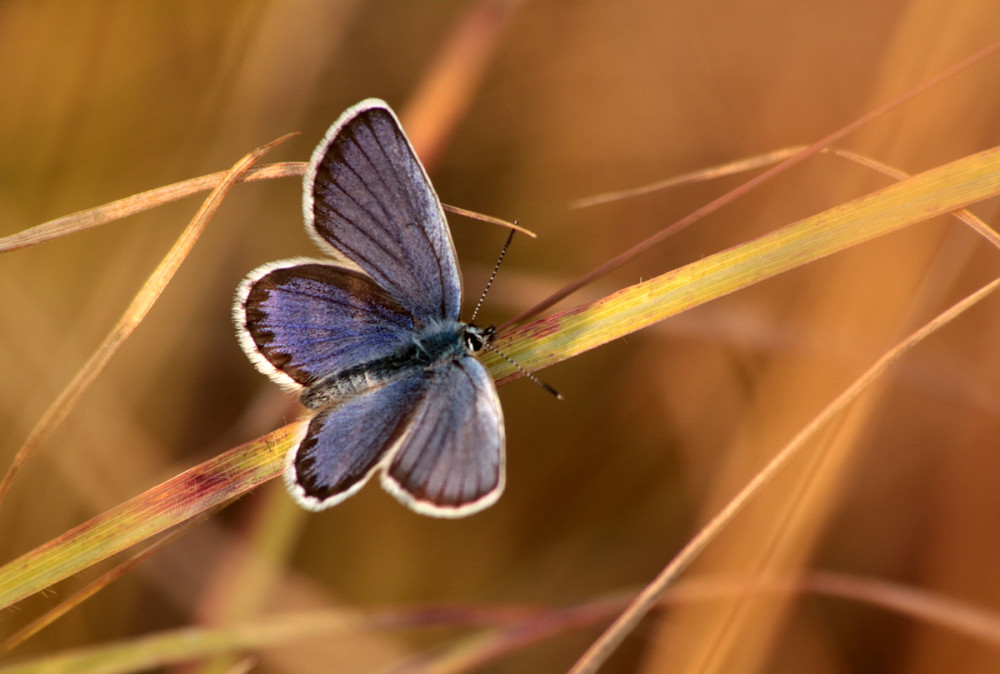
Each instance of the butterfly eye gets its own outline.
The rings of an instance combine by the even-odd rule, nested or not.
[[[484,329],[470,324],[466,326],[466,329],[463,337],[465,346],[468,350],[474,353],[480,351],[484,345],[492,341],[495,335],[496,328],[492,325]]]

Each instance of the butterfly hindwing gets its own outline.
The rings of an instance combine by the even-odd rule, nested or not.
[[[440,202],[393,111],[383,101],[368,99],[347,110],[329,131],[312,156],[304,180],[304,209],[307,229],[320,246],[330,246],[366,271],[418,319],[458,318],[461,302],[461,285],[453,243]]]
[[[304,507],[311,510],[320,510],[341,502],[361,488],[411,430],[411,422],[418,402],[428,387],[427,379],[417,376],[410,376],[321,410],[310,422],[303,438],[289,456],[285,474],[286,482],[294,498]]]
[[[498,499],[504,487],[504,423],[495,384],[483,365],[471,355],[453,361],[442,363],[428,371],[429,384],[411,420],[411,430],[389,457],[382,479],[383,486],[408,506],[420,513],[443,517],[460,517],[488,507]]]

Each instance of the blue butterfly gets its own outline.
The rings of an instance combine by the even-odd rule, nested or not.
[[[268,263],[251,272],[238,287],[233,312],[240,345],[257,369],[278,383],[299,393],[302,404],[314,414],[297,446],[288,455],[284,479],[294,499],[306,509],[319,510],[338,504],[359,490],[378,471],[384,489],[418,513],[441,517],[462,517],[495,504],[504,487],[504,422],[495,383],[474,355],[493,337],[492,331],[459,321],[462,290],[455,249],[440,201],[395,114],[383,100],[366,99],[344,112],[314,151],[304,178],[305,230],[332,260],[291,259]]]

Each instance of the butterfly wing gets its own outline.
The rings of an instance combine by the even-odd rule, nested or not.
[[[338,504],[361,488],[411,430],[412,422],[419,400],[426,390],[429,383],[424,377],[409,376],[364,394],[354,396],[340,403],[328,406],[311,419],[305,434],[296,448],[289,453],[285,474],[286,483],[294,499],[306,509],[319,510]]]
[[[473,357],[467,356],[440,364],[427,371],[427,387],[409,422],[409,430],[390,456],[382,478],[383,487],[410,508],[422,514],[443,517],[461,517],[481,510],[493,504],[501,495],[504,485],[505,437],[502,413],[494,382],[482,364]]]
[[[328,132],[312,156],[304,180],[304,211],[307,230],[321,247],[331,247],[363,269],[418,319],[458,318],[461,304],[461,284],[453,243],[439,199],[393,111],[382,100],[367,99],[347,110]]]
[[[238,288],[233,312],[241,347],[259,370],[284,386],[297,389],[306,386],[320,378],[348,367],[392,353],[414,331],[413,319],[392,297],[364,273],[323,262],[298,259],[269,263],[251,272]]]

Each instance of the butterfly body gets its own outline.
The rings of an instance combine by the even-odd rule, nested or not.
[[[318,409],[356,394],[364,394],[394,381],[419,374],[439,364],[465,357],[471,357],[477,350],[475,336],[484,333],[478,328],[459,321],[448,320],[432,323],[415,332],[393,352],[369,361],[350,366],[319,378],[301,393],[300,400],[306,408]]]
[[[305,174],[303,202],[307,233],[332,259],[289,259],[266,264],[251,272],[238,287],[233,310],[240,345],[257,368],[281,385],[296,391],[311,417],[286,462],[285,480],[293,497],[306,509],[318,510],[335,505],[356,492],[377,472],[386,491],[420,514],[459,518],[494,504],[503,490],[505,437],[502,412],[493,380],[475,355],[493,337],[493,331],[459,321],[462,291],[455,251],[440,202],[392,110],[382,101],[370,98],[348,109],[327,133],[313,155]]]

